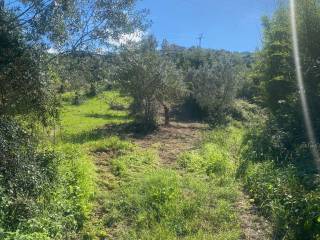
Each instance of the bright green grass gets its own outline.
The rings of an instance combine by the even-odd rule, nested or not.
[[[41,212],[21,226],[22,232],[7,233],[3,238],[0,228],[0,239],[11,240],[49,240],[82,239],[80,236],[82,232],[90,222],[89,220],[94,209],[98,191],[97,186],[98,177],[92,154],[93,151],[103,151],[107,149],[122,149],[122,153],[132,148],[132,144],[113,136],[104,136],[104,132],[99,132],[106,125],[113,124],[121,124],[129,121],[127,111],[114,111],[110,109],[109,103],[128,106],[129,99],[121,97],[115,92],[106,92],[96,97],[83,101],[81,105],[77,106],[71,105],[73,94],[68,93],[61,98],[64,99],[61,115],[61,121],[60,128],[57,134],[56,144],[51,144],[49,139],[44,139],[41,148],[54,148],[56,155],[57,171],[58,173],[57,180],[48,193],[48,196],[44,196],[38,199],[38,204],[41,208]]]
[[[114,102],[128,107],[129,99],[119,96],[118,92],[105,92],[94,98],[88,99],[84,101],[78,106],[71,104],[70,97],[67,92],[61,113],[61,119],[60,128],[57,134],[58,138],[57,144],[55,147],[61,158],[59,166],[59,185],[55,193],[54,207],[59,211],[63,210],[65,216],[55,222],[53,226],[47,226],[52,228],[59,229],[53,234],[49,234],[55,239],[71,239],[80,238],[77,235],[81,229],[86,228],[94,207],[98,191],[97,186],[98,177],[92,153],[98,151],[104,151],[107,149],[122,149],[123,152],[132,148],[132,144],[121,140],[117,137],[113,136],[106,136],[102,129],[107,125],[116,125],[129,122],[128,113],[125,111],[115,111],[110,108],[109,103]],[[65,226],[70,226],[70,229],[63,229]],[[58,209],[60,204],[63,209]]]
[[[69,103],[65,103],[62,111],[61,118],[60,137],[64,142],[79,143],[84,143],[90,140],[95,140],[103,138],[103,136],[99,131],[95,131],[96,129],[101,128],[106,125],[122,124],[128,122],[129,120],[127,111],[119,111],[111,110],[108,103],[112,103],[116,102],[123,105],[128,106],[129,102],[129,98],[120,97],[118,92],[106,92],[94,98],[92,98],[84,102],[79,106],[72,105]]]

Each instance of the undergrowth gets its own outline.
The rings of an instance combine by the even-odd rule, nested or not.
[[[254,202],[258,207],[260,211],[273,225],[273,239],[306,240],[320,240],[320,190],[319,186],[320,180],[319,176],[310,165],[310,154],[306,154],[304,149],[299,153],[298,145],[295,150],[288,150],[282,140],[282,132],[266,124],[267,116],[259,114],[252,117],[246,123],[249,127],[246,132],[241,151],[241,163],[238,169],[237,174],[243,182],[246,189]],[[301,158],[308,159],[302,162]],[[307,163],[301,166],[301,162]]]

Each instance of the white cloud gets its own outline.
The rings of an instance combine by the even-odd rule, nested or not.
[[[58,50],[52,47],[48,49],[47,52],[51,54],[57,54],[58,52]]]
[[[114,39],[110,39],[109,42],[113,45],[117,46],[126,45],[126,44],[138,42],[142,40],[144,33],[141,31],[137,31],[129,34],[123,34],[119,37],[120,38],[116,40]]]

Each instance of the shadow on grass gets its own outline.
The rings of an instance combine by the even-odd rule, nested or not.
[[[61,137],[63,142],[78,144],[83,144],[87,142],[100,140],[112,136],[117,136],[122,139],[126,139],[130,137],[133,138],[142,138],[151,133],[157,129],[150,129],[144,128],[138,125],[133,122],[128,123],[114,124],[108,124],[103,127],[75,134],[63,136],[63,133]]]
[[[111,114],[86,114],[83,116],[91,118],[96,118],[110,120],[120,120],[118,121],[128,120],[128,117],[124,115],[125,116],[119,116]]]

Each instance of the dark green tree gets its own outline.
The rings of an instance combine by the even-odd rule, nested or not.
[[[229,63],[225,61],[221,61],[221,62],[214,64],[211,66],[207,64],[204,65],[195,70],[190,70],[188,77],[188,82],[191,87],[192,94],[194,99],[199,105],[204,112],[208,115],[208,119],[211,123],[215,124],[219,124],[223,122],[229,110],[232,105],[233,101],[236,96],[237,88],[237,79],[235,73],[235,71]]]

